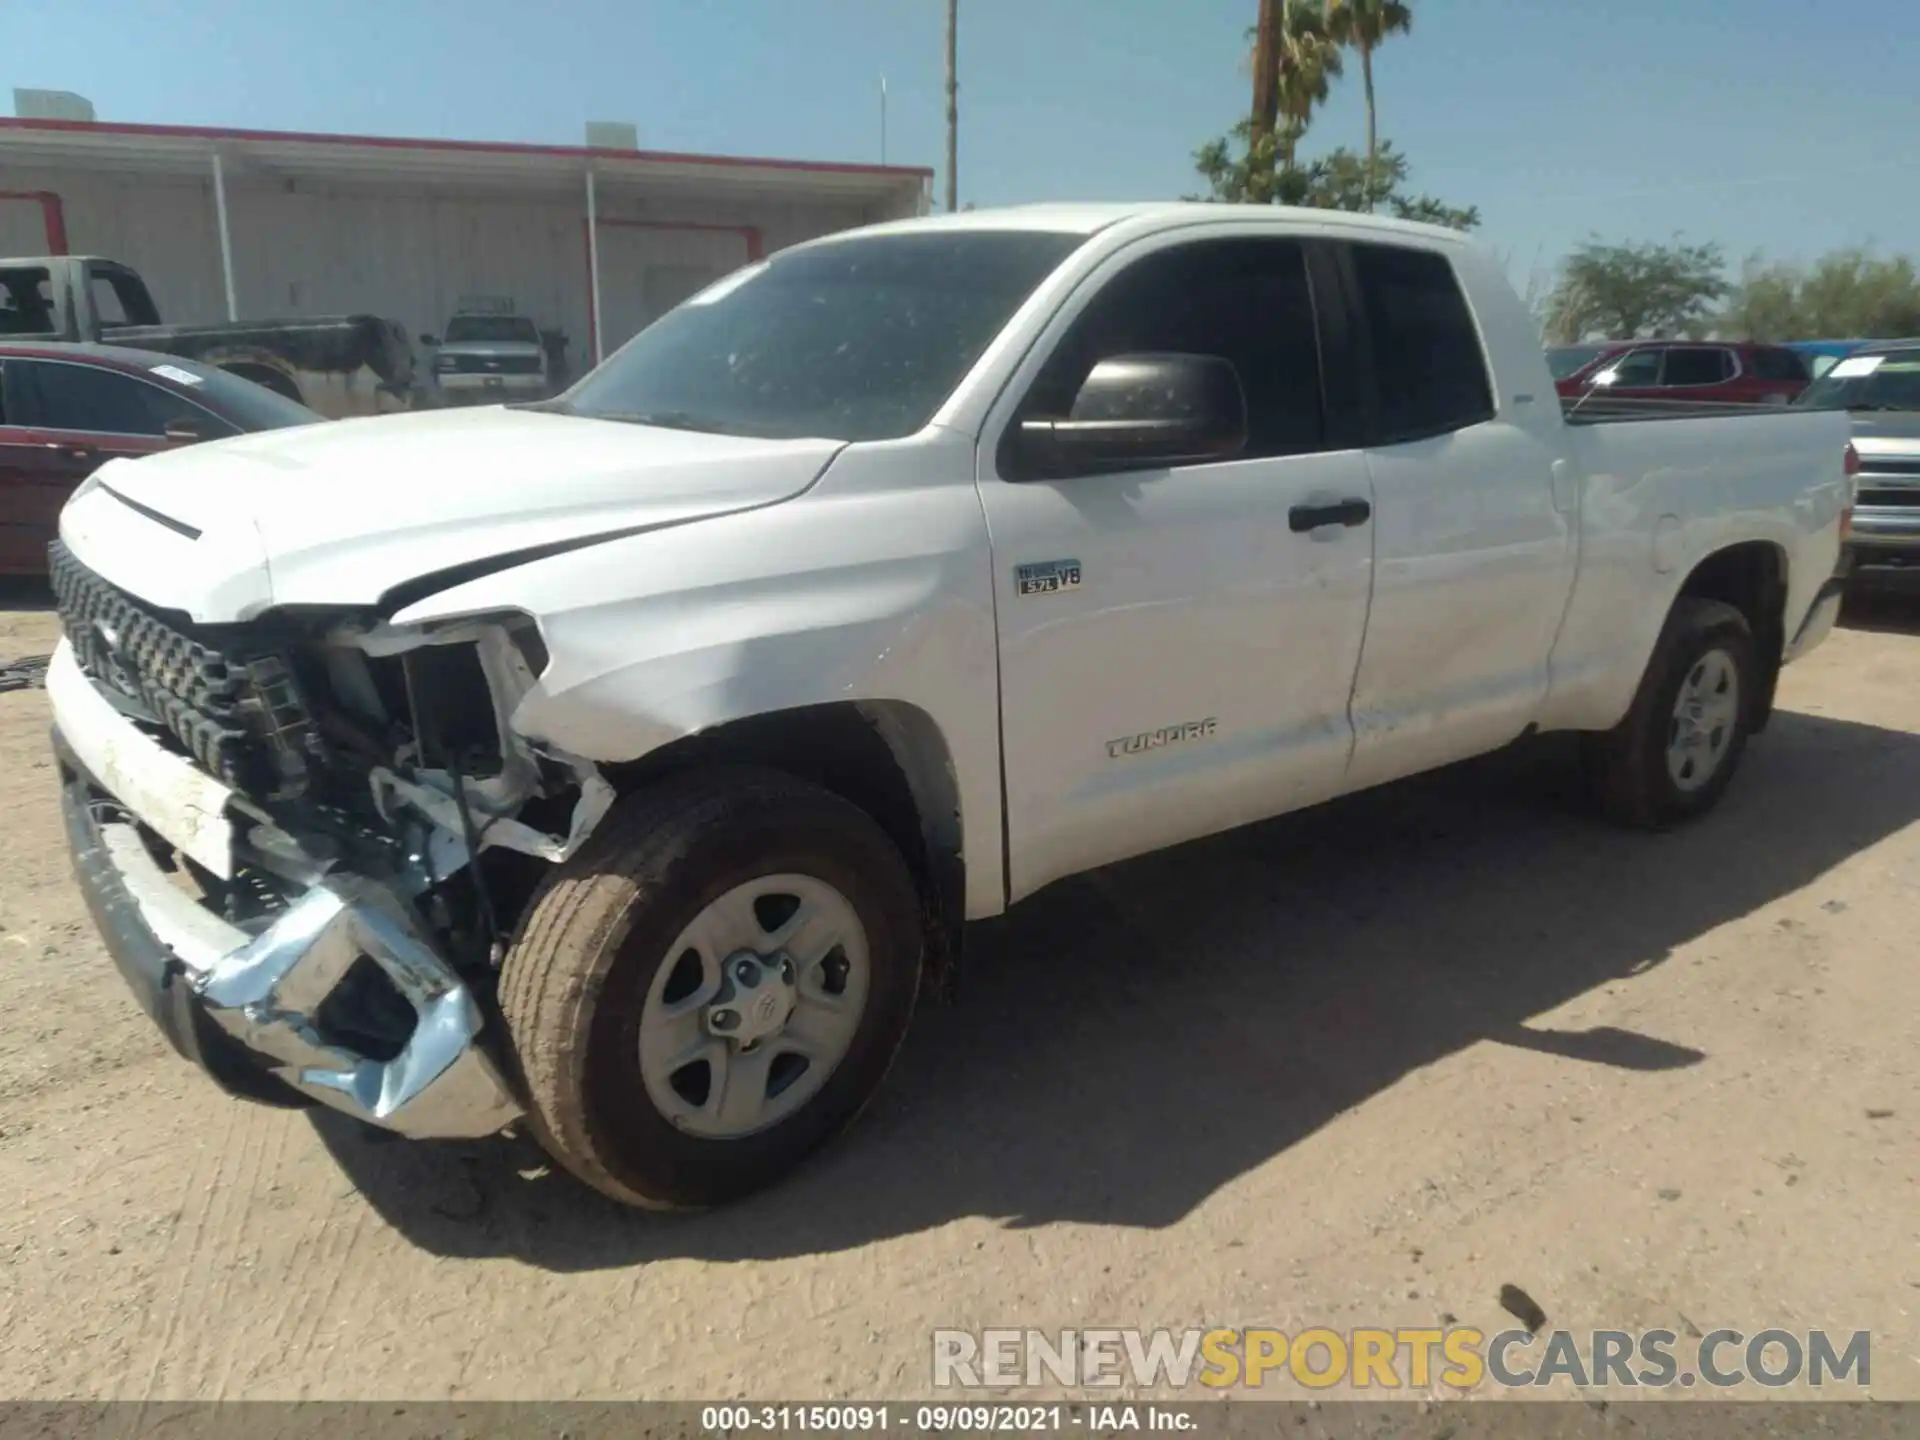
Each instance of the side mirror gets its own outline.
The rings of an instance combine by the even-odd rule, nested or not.
[[[171,442],[184,444],[198,442],[206,437],[197,421],[182,418],[169,421],[164,428],[164,437]]]
[[[1617,369],[1610,367],[1599,372],[1593,376],[1589,383],[1592,387],[1604,388],[1613,385],[1618,379]]]
[[[1065,420],[1026,420],[1020,427],[1022,453],[1040,473],[1051,475],[1087,473],[1232,459],[1244,451],[1248,432],[1247,405],[1235,366],[1221,357],[1176,353],[1144,353],[1113,357],[1097,363],[1080,389]]]

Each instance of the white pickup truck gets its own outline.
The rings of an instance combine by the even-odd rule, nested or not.
[[[924,982],[953,972],[962,928],[1063,877],[1495,749],[1537,730],[1581,731],[1596,801],[1617,819],[1657,828],[1711,808],[1770,712],[1777,673],[1833,625],[1852,487],[1845,416],[1801,411],[1568,424],[1529,317],[1486,252],[1457,233],[1323,211],[1152,204],[1011,209],[885,225],[809,243],[737,272],[668,314],[556,401],[269,432],[102,468],[65,509],[52,567],[66,635],[48,675],[75,868],[110,952],[168,1038],[233,1093],[330,1107],[412,1137],[485,1135],[523,1120],[576,1176],[632,1205],[710,1205],[769,1182],[850,1121],[881,1083]]]

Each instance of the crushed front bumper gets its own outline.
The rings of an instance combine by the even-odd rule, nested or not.
[[[176,759],[101,700],[102,716],[86,703],[92,693],[64,645],[49,670],[62,666],[53,742],[61,774],[63,812],[77,879],[107,948],[137,1000],[174,1046],[230,1093],[273,1103],[320,1103],[371,1124],[414,1138],[468,1138],[497,1132],[522,1112],[480,1039],[484,1017],[470,989],[420,932],[405,902],[388,885],[367,877],[334,873],[294,900],[262,934],[249,934],[217,915],[175,882],[154,854],[159,841],[107,790],[84,758],[91,746],[69,732],[113,724],[114,766],[138,765],[139,744],[150,745],[166,763]],[[364,957],[414,1012],[414,1025],[396,1054],[379,1057],[358,1053],[328,1031],[324,1004]]]

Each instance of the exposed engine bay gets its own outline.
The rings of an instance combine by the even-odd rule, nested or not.
[[[532,743],[513,731],[510,718],[546,663],[545,649],[530,617],[509,615],[398,629],[374,613],[275,613],[249,624],[193,627],[132,600],[56,544],[52,569],[55,594],[73,656],[100,695],[122,716],[229,788],[230,856],[177,850],[157,857],[192,881],[205,908],[242,933],[260,937],[313,889],[329,881],[378,885],[402,905],[447,964],[484,995],[514,920],[546,870],[574,853],[610,808],[615,790],[590,761]],[[360,1053],[389,1057],[405,1044],[416,1016],[373,966],[363,966],[329,996],[329,1031]]]

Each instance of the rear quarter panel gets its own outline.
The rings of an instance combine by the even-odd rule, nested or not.
[[[1539,722],[1543,729],[1608,729],[1624,717],[1670,608],[1695,568],[1712,554],[1754,540],[1777,545],[1786,563],[1785,635],[1791,640],[1840,558],[1839,517],[1850,496],[1843,460],[1849,430],[1844,416],[1821,412],[1784,411],[1724,417],[1629,421],[1566,428],[1568,448],[1582,475],[1580,509],[1581,543],[1575,585],[1550,664],[1550,691]]]

